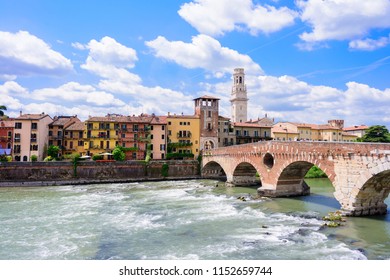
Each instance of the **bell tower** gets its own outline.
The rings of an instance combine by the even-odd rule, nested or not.
[[[233,75],[233,85],[232,89],[230,103],[231,101],[232,118],[232,122],[247,122],[247,103],[248,99],[247,96],[247,92],[245,82],[245,74],[243,68],[235,68]]]

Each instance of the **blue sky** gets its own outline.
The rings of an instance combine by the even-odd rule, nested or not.
[[[290,121],[314,123],[326,123],[328,119],[344,119],[347,126],[361,124],[390,126],[390,0],[298,0],[294,1],[274,0],[196,0],[142,1],[122,0],[108,1],[40,0],[0,1],[0,103],[8,107],[7,115],[17,116],[20,110],[27,113],[47,112],[52,116],[76,114],[84,121],[89,115],[102,116],[108,113],[130,114],[151,113],[166,116],[167,112],[193,114],[193,98],[206,94],[220,98],[220,113],[230,118],[231,75],[235,67],[245,68],[249,102],[248,118],[262,117],[266,114],[278,121]]]

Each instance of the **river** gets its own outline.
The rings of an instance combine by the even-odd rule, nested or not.
[[[54,260],[125,259],[154,260],[193,259],[197,260],[256,259],[306,260],[313,259],[390,259],[390,214],[379,217],[349,217],[343,226],[336,228],[324,228],[322,218],[329,212],[339,209],[339,204],[332,196],[333,188],[327,179],[310,179],[311,195],[297,198],[254,199],[256,188],[227,188],[213,180],[198,180],[67,186],[19,188],[0,188],[0,260],[22,259],[27,260]]]

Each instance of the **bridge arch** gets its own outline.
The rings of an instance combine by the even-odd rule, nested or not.
[[[256,186],[260,187],[261,186],[261,182],[260,175],[254,164],[251,163],[246,161],[243,161],[236,165],[233,171],[233,176],[232,181],[231,183],[236,186]]]
[[[226,181],[226,174],[225,170],[222,166],[222,165],[215,161],[210,161],[202,168],[201,173],[202,177],[206,178],[210,178],[222,180]]]
[[[303,159],[295,161],[291,160],[284,164],[279,173],[276,177],[276,190],[280,196],[291,196],[308,195],[310,192],[310,187],[306,183],[304,179],[308,171],[315,165],[320,168],[317,161],[315,163],[308,159]],[[326,170],[322,170],[329,178],[329,174],[326,174]]]
[[[350,197],[348,207],[353,209],[350,214],[355,216],[368,215],[378,215],[387,213],[387,204],[383,201],[389,196],[390,192],[390,162],[383,162],[368,171],[372,171],[361,175],[357,183],[356,188],[352,190],[352,194],[356,194]],[[370,177],[368,176],[373,175]]]

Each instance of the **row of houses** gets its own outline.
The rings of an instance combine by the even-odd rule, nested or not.
[[[197,157],[201,151],[217,147],[250,143],[272,139],[290,141],[355,141],[367,127],[359,126],[345,129],[343,120],[332,120],[323,125],[286,122],[281,122],[274,124],[274,120],[267,117],[241,122],[233,122],[228,118],[219,115],[219,99],[207,95],[194,99],[194,115],[174,114],[169,113],[165,116],[148,115],[146,114],[127,116],[111,114],[101,117],[93,116],[82,122],[77,116],[58,116],[52,117],[45,113],[37,114],[22,114],[16,118],[0,120],[0,155],[10,155],[14,161],[31,161],[33,155],[39,160],[43,160],[46,155],[47,148],[52,145],[61,147],[61,155],[75,154],[92,156],[112,151],[117,145],[125,148],[127,160],[143,160],[148,151],[152,159],[158,159],[192,157]]]

